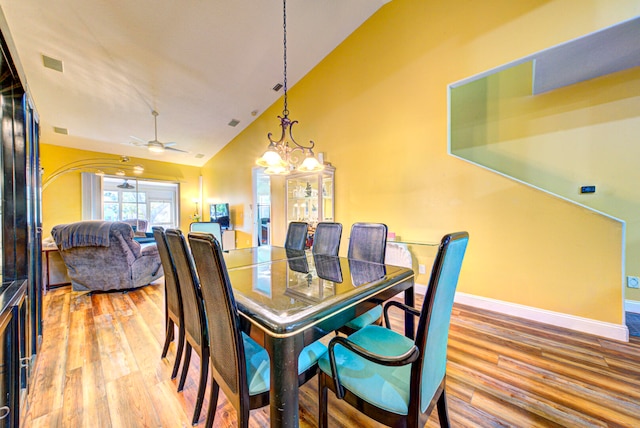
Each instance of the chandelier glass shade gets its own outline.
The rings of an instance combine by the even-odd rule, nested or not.
[[[315,156],[313,150],[315,143],[311,140],[307,146],[297,143],[293,137],[292,132],[293,127],[298,121],[290,120],[287,102],[287,43],[286,20],[286,0],[283,0],[283,27],[284,31],[283,44],[283,53],[284,65],[283,69],[284,107],[282,116],[278,116],[282,130],[282,133],[279,140],[274,140],[272,132],[267,135],[270,143],[265,153],[255,162],[258,165],[265,168],[264,173],[271,175],[285,175],[295,170],[302,172],[317,172],[323,170],[324,166]],[[296,152],[301,152],[299,157]]]

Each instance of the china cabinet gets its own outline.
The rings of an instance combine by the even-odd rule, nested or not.
[[[0,288],[0,427],[18,427],[25,411],[30,381],[42,335],[42,291],[40,177],[39,165],[38,122],[37,115],[20,81],[4,37],[0,37],[0,167],[2,171],[0,189],[1,197],[0,212],[1,238],[0,252],[2,284]]]
[[[286,207],[287,223],[294,221],[303,221],[308,223],[313,226],[321,221],[334,221],[334,180],[335,168],[327,165],[323,171],[316,173],[293,173],[286,178]]]

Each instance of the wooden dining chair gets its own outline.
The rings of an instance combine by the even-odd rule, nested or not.
[[[191,232],[188,237],[198,274],[200,278],[211,343],[214,352],[210,353],[212,381],[206,427],[212,427],[215,417],[219,391],[221,387],[226,397],[236,410],[238,417],[238,426],[248,427],[249,415],[250,410],[269,404],[270,372],[270,363],[267,351],[241,330],[239,315],[220,245],[210,234]],[[300,386],[317,374],[317,359],[326,353],[326,348],[321,342],[315,342],[302,349],[298,360],[298,381]]]
[[[445,389],[448,334],[454,297],[458,279],[469,237],[465,231],[443,236],[434,264],[423,304],[420,311],[396,301],[390,301],[385,306],[385,327],[374,325],[367,326],[348,337],[336,336],[330,341],[327,354],[318,361],[321,371],[319,378],[319,426],[326,427],[328,422],[327,405],[327,389],[331,389],[337,396],[378,422],[395,427],[423,427],[436,404],[441,427],[449,427]],[[387,310],[393,306],[419,317],[418,327],[414,341],[390,329]]]
[[[171,380],[177,376],[185,342],[185,327],[184,322],[182,298],[178,284],[178,278],[174,262],[168,248],[164,228],[160,227],[153,227],[152,229],[160,257],[164,272],[165,290],[165,326],[166,334],[161,357],[165,358],[167,354],[170,344],[174,339],[176,325],[178,328],[178,340],[174,364],[171,376]]]
[[[285,240],[285,248],[292,250],[299,250],[301,251],[305,249],[307,239],[308,235],[308,224],[305,222],[291,222],[289,224]]]
[[[380,264],[384,264],[388,229],[386,225],[381,223],[355,223],[352,225],[348,251],[348,258],[350,259]],[[368,325],[376,323],[381,324],[382,308],[382,304],[375,306],[371,309],[350,321],[344,326],[339,329],[340,333],[350,334]]]
[[[185,353],[182,371],[178,386],[178,392],[183,390],[190,364],[192,349],[200,356],[200,371],[198,388],[192,423],[196,424],[200,417],[208,375],[210,347],[209,348],[208,327],[206,321],[200,285],[186,240],[182,232],[176,229],[168,229],[165,233],[169,250],[173,258],[175,264],[180,290],[182,297],[186,340]]]
[[[316,227],[313,239],[312,252],[314,254],[321,255],[338,256],[342,231],[342,224],[333,222],[319,222]]]

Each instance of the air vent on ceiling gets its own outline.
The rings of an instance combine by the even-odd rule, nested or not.
[[[240,122],[240,121],[236,119],[232,119],[228,124],[229,126],[233,127],[237,126]]]
[[[205,155],[201,153],[199,153],[195,155],[196,156],[194,157],[199,159],[204,157]]]
[[[272,89],[277,92],[278,91],[283,87],[283,85],[279,83],[277,83]]]
[[[68,135],[68,130],[67,128],[57,127],[53,127],[54,132],[60,134],[64,135]]]
[[[63,72],[63,65],[62,61],[42,54],[43,64],[45,67],[59,72]]]

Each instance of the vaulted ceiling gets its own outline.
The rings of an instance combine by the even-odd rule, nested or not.
[[[0,0],[0,26],[18,63],[21,78],[26,84],[40,118],[42,143],[201,166],[282,95],[282,90],[276,92],[272,88],[283,80],[283,3],[279,0],[48,0]],[[288,84],[290,88],[388,0],[291,0],[287,5],[287,30]],[[167,151],[155,155],[139,144],[154,139],[154,110],[159,113],[157,127],[158,141],[176,143],[174,147],[186,152]],[[235,119],[237,126],[228,125]]]

